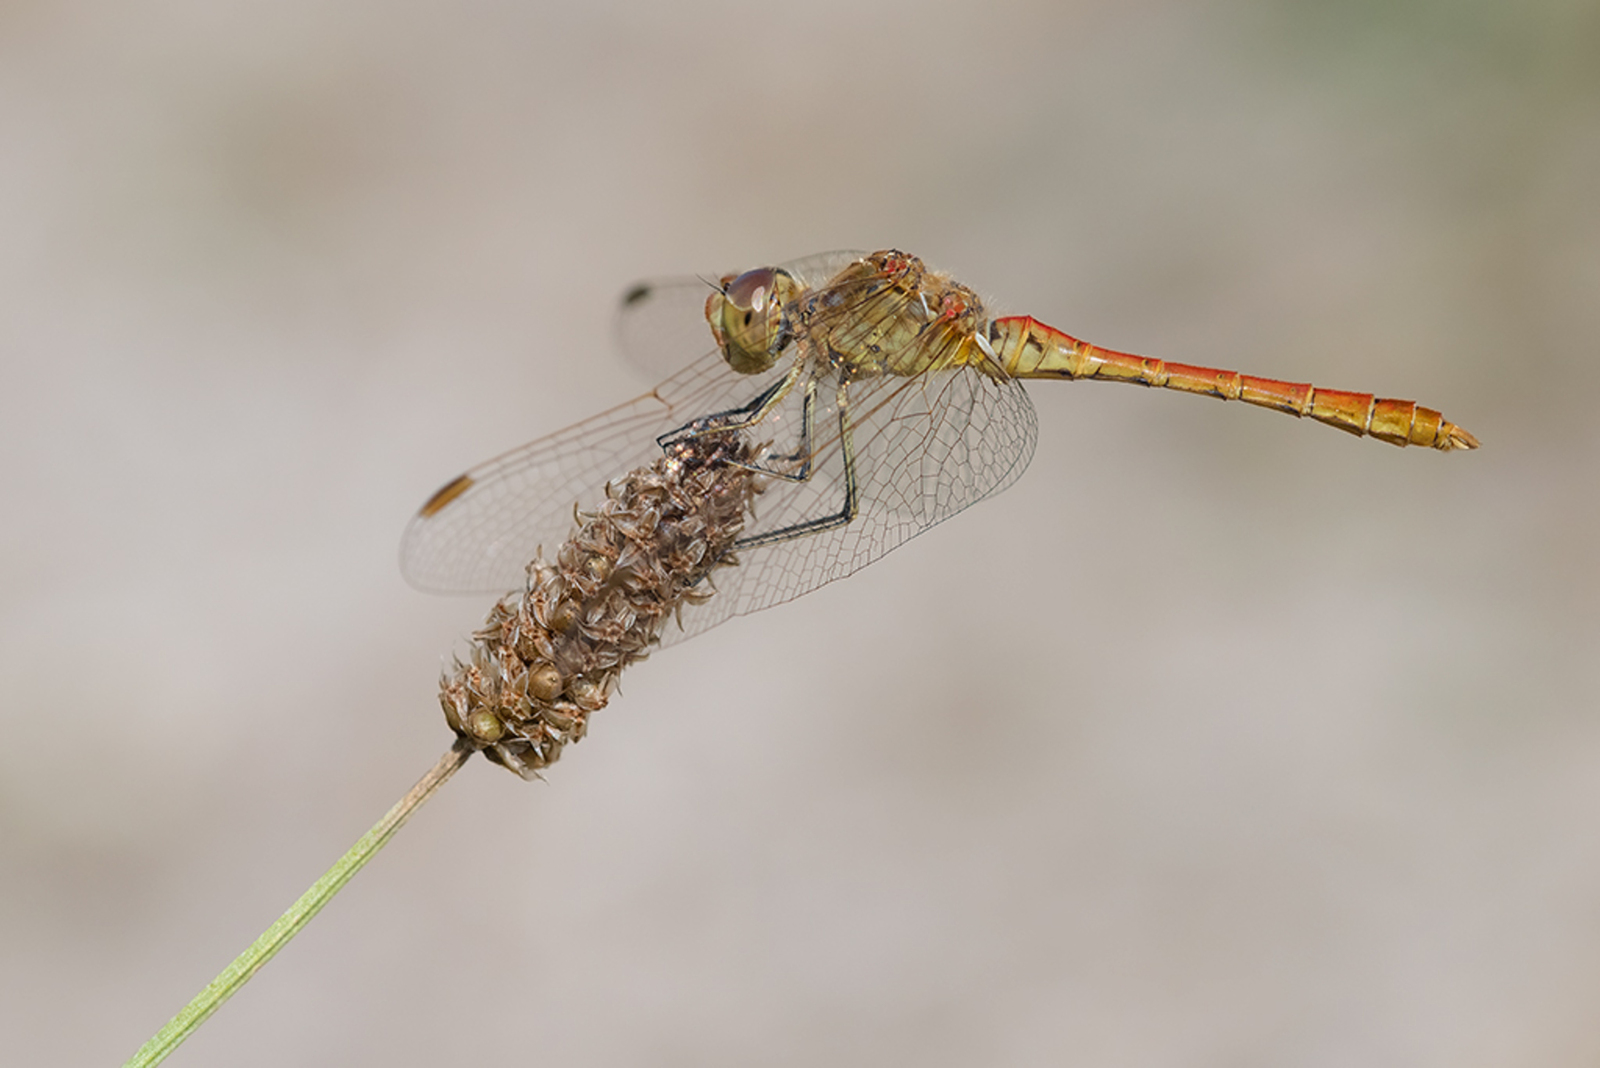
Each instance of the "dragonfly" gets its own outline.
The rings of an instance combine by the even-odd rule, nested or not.
[[[698,331],[705,353],[640,397],[473,467],[434,492],[409,524],[402,543],[402,569],[409,582],[426,591],[500,593],[527,583],[529,562],[574,530],[576,509],[604,499],[610,481],[698,440],[739,438],[739,464],[757,475],[763,487],[734,549],[739,565],[716,571],[716,594],[682,614],[661,645],[683,640],[731,618],[782,603],[859,570],[904,542],[1016,481],[1033,457],[1038,421],[1022,382],[1030,378],[1126,382],[1261,406],[1399,446],[1418,445],[1445,451],[1477,448],[1478,439],[1433,410],[1411,402],[1174,363],[1094,346],[1029,316],[992,317],[976,292],[901,250],[830,253],[705,280],[640,283],[624,296],[620,322],[625,346],[674,355],[687,330]]]

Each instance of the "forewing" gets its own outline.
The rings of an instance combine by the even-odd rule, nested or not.
[[[424,591],[501,593],[525,585],[525,569],[541,545],[549,555],[572,532],[575,506],[592,510],[602,500],[606,483],[663,455],[655,439],[697,417],[744,405],[784,370],[756,376],[734,373],[715,352],[703,357],[639,398],[474,467],[437,491],[408,525],[401,545],[401,568],[408,581]]]
[[[850,385],[847,418],[854,444],[859,510],[853,522],[828,530],[740,550],[736,565],[715,570],[710,580],[716,592],[706,603],[683,610],[681,631],[670,627],[662,639],[664,645],[697,634],[730,618],[782,603],[856,571],[918,534],[1016,481],[1030,461],[1036,440],[1036,415],[1024,389],[1015,380],[997,380],[968,367],[905,378],[886,376]],[[772,479],[757,500],[747,535],[767,533],[840,512],[845,496],[845,472],[835,380],[819,381],[814,434],[815,468],[804,483]],[[781,415],[792,422],[798,418],[791,403]]]

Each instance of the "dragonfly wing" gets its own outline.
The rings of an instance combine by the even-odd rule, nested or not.
[[[616,321],[616,337],[618,348],[629,363],[655,376],[665,375],[681,367],[685,359],[713,348],[714,340],[704,314],[707,298],[716,290],[716,278],[691,276],[643,280],[628,288],[620,299]]]
[[[671,645],[731,618],[782,603],[859,570],[909,539],[1016,481],[1030,461],[1036,440],[1036,416],[1026,392],[1016,380],[997,380],[967,367],[904,378],[885,376],[850,385],[847,416],[854,445],[859,511],[851,522],[826,530],[739,550],[737,565],[720,569],[709,578],[716,592],[703,604],[684,609],[681,629],[669,627],[661,642]],[[836,384],[818,380],[811,477],[801,483],[772,479],[758,498],[747,534],[772,532],[840,512],[846,492]],[[763,425],[800,418],[791,399]]]
[[[836,250],[811,255],[776,265],[778,269],[785,271],[809,289],[822,286],[835,277],[847,267],[870,254],[860,250]]]
[[[601,502],[607,482],[655,461],[663,454],[655,439],[700,415],[742,406],[785,371],[781,367],[765,375],[742,375],[733,371],[713,352],[634,400],[476,466],[445,485],[426,502],[407,527],[401,546],[401,570],[411,584],[428,592],[499,593],[525,585],[525,568],[542,546],[550,554],[574,529],[574,508],[592,509]]]

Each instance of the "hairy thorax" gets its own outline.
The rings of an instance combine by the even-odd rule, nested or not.
[[[853,380],[883,375],[910,376],[972,364],[986,366],[992,363],[987,348],[988,316],[977,294],[941,273],[928,270],[919,258],[893,251],[877,253],[856,262],[824,290],[802,297],[791,312],[796,336],[806,358],[831,365]]]

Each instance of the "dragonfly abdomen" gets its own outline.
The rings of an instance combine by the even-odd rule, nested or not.
[[[990,328],[990,340],[1000,366],[1010,377],[1089,379],[1124,382],[1239,401],[1301,417],[1306,416],[1358,436],[1371,436],[1398,446],[1419,445],[1445,450],[1477,448],[1477,438],[1444,418],[1440,412],[1408,401],[1244,375],[1235,371],[1179,364],[1093,346],[1028,316],[995,319]]]

